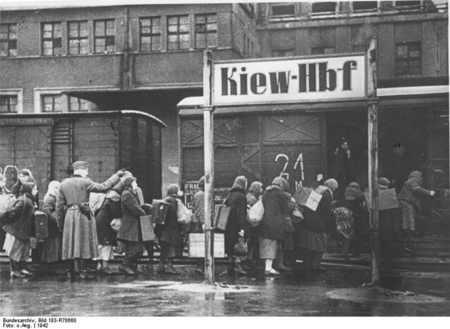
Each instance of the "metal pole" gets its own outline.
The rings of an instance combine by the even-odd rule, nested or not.
[[[379,209],[378,186],[378,110],[377,87],[377,73],[376,68],[377,46],[376,39],[372,37],[367,54],[368,79],[367,83],[368,89],[368,141],[369,159],[368,163],[369,167],[369,198],[371,205],[369,212],[370,228],[371,260],[372,278],[371,285],[380,285],[381,281],[380,278],[379,225]]]
[[[205,279],[207,284],[214,284],[214,261],[213,250],[214,234],[212,230],[214,226],[213,221],[213,213],[212,209],[214,204],[213,200],[214,186],[214,159],[213,138],[214,120],[213,122],[212,92],[212,54],[210,50],[205,50],[203,58],[204,62],[203,75],[203,85],[204,105],[203,109],[204,127],[204,158],[205,180]]]

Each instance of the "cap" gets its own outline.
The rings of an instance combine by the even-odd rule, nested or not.
[[[382,177],[378,179],[378,184],[381,185],[385,186],[389,186],[390,182],[387,178],[383,177]]]
[[[72,166],[74,170],[83,169],[88,169],[89,165],[87,162],[83,161],[77,161],[73,163]]]

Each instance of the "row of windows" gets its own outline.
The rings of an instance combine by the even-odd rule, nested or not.
[[[275,4],[271,4],[271,16],[281,16],[296,15],[296,4],[292,3],[277,3]],[[334,13],[338,10],[338,2],[314,2],[312,4],[311,13],[315,14]],[[378,9],[379,1],[355,1],[351,3],[353,12],[360,12],[373,11]],[[421,5],[421,1],[395,1],[394,5],[396,9],[401,8],[405,8],[420,9]]]
[[[141,18],[139,22],[139,50],[145,52],[160,51],[162,47],[162,17],[151,17],[149,18]],[[195,48],[204,49],[218,46],[218,29],[217,14],[203,14],[195,16]],[[167,40],[168,50],[181,50],[190,48],[190,21],[188,15],[167,17]],[[94,53],[108,53],[116,51],[115,36],[115,19],[94,21]],[[67,22],[68,38],[68,54],[89,54],[89,26],[88,21]],[[42,55],[47,56],[61,55],[63,51],[63,23],[58,22],[42,23]],[[10,57],[17,56],[17,24],[0,24],[0,57]]]
[[[43,112],[62,112],[63,102],[63,97],[60,95],[41,95],[41,107]],[[0,113],[17,113],[18,101],[18,95],[2,95],[0,98]],[[68,97],[68,108],[69,112],[89,111],[89,110],[93,104],[89,101],[74,97]]]
[[[395,57],[396,69],[395,73],[397,77],[413,77],[421,75],[421,42],[403,42],[396,44],[396,55]],[[315,55],[318,54],[331,54],[335,53],[335,47],[315,47],[311,49],[311,54]],[[275,57],[286,57],[295,55],[295,49],[283,49],[281,50],[273,50],[271,54]],[[354,52],[363,52],[366,50],[364,45],[355,45],[353,49]]]

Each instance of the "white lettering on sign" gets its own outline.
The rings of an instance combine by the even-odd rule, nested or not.
[[[304,59],[269,60],[254,62],[243,61],[226,63],[222,62],[214,64],[214,105],[236,104],[314,101],[327,101],[339,99],[364,98],[366,94],[365,55],[356,55],[354,56],[339,56],[326,58]]]
[[[299,167],[300,167],[301,175],[301,180],[299,181],[294,181],[295,186],[295,190],[296,190],[301,187],[303,187],[302,183],[304,180],[304,172],[303,159],[303,155],[304,154],[300,153],[295,162],[293,167],[294,171]],[[275,158],[275,163],[276,161],[277,163],[280,158],[286,159],[285,164],[279,176],[284,178],[289,181],[290,174],[286,172],[289,164],[289,158],[290,157],[285,154],[278,154]]]

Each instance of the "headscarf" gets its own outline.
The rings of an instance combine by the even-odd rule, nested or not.
[[[178,184],[170,184],[168,187],[167,192],[167,196],[172,196],[176,197],[178,196],[179,186]]]
[[[247,182],[247,178],[244,176],[237,176],[235,180],[231,189],[236,189],[245,190]]]
[[[263,193],[262,187],[263,185],[262,183],[258,181],[254,181],[251,185],[249,189],[249,192],[251,192],[256,196],[258,197],[259,196]]]
[[[361,194],[362,192],[360,186],[355,182],[353,182],[349,184],[349,185],[345,190],[344,194],[345,198],[345,200],[357,200]]]
[[[272,185],[281,188],[284,192],[288,192],[289,190],[289,184],[287,180],[282,177],[278,176],[277,178],[276,176],[272,182]]]
[[[390,182],[387,178],[383,177],[382,177],[378,179],[378,183],[379,187],[381,187],[383,189],[387,189],[390,183]]]
[[[338,187],[338,183],[335,179],[331,178],[327,180],[324,183],[325,186],[329,188],[332,192],[336,190]]]
[[[132,176],[128,175],[126,175],[122,177],[122,178],[112,189],[119,193],[120,194],[125,188],[130,187],[133,181],[136,181],[136,178]]]
[[[47,192],[44,197],[44,202],[51,196],[57,196],[54,193],[55,188],[58,184],[59,187],[61,183],[59,181],[53,180],[55,181],[51,181],[48,186]]]
[[[198,189],[202,191],[204,191],[205,185],[205,176],[202,176],[199,181],[198,185]]]
[[[422,184],[422,173],[418,171],[413,171],[409,176],[408,180],[405,182],[404,186],[409,188],[412,189]]]
[[[34,183],[26,182],[25,184],[24,182],[20,188],[19,193],[22,194],[29,194],[31,197],[33,186],[34,188]]]
[[[34,183],[35,181],[33,176],[30,170],[28,169],[21,169],[19,172],[19,174],[25,175],[29,177],[29,180],[28,178],[27,183],[32,182]],[[20,180],[18,180],[19,184],[22,184]]]

